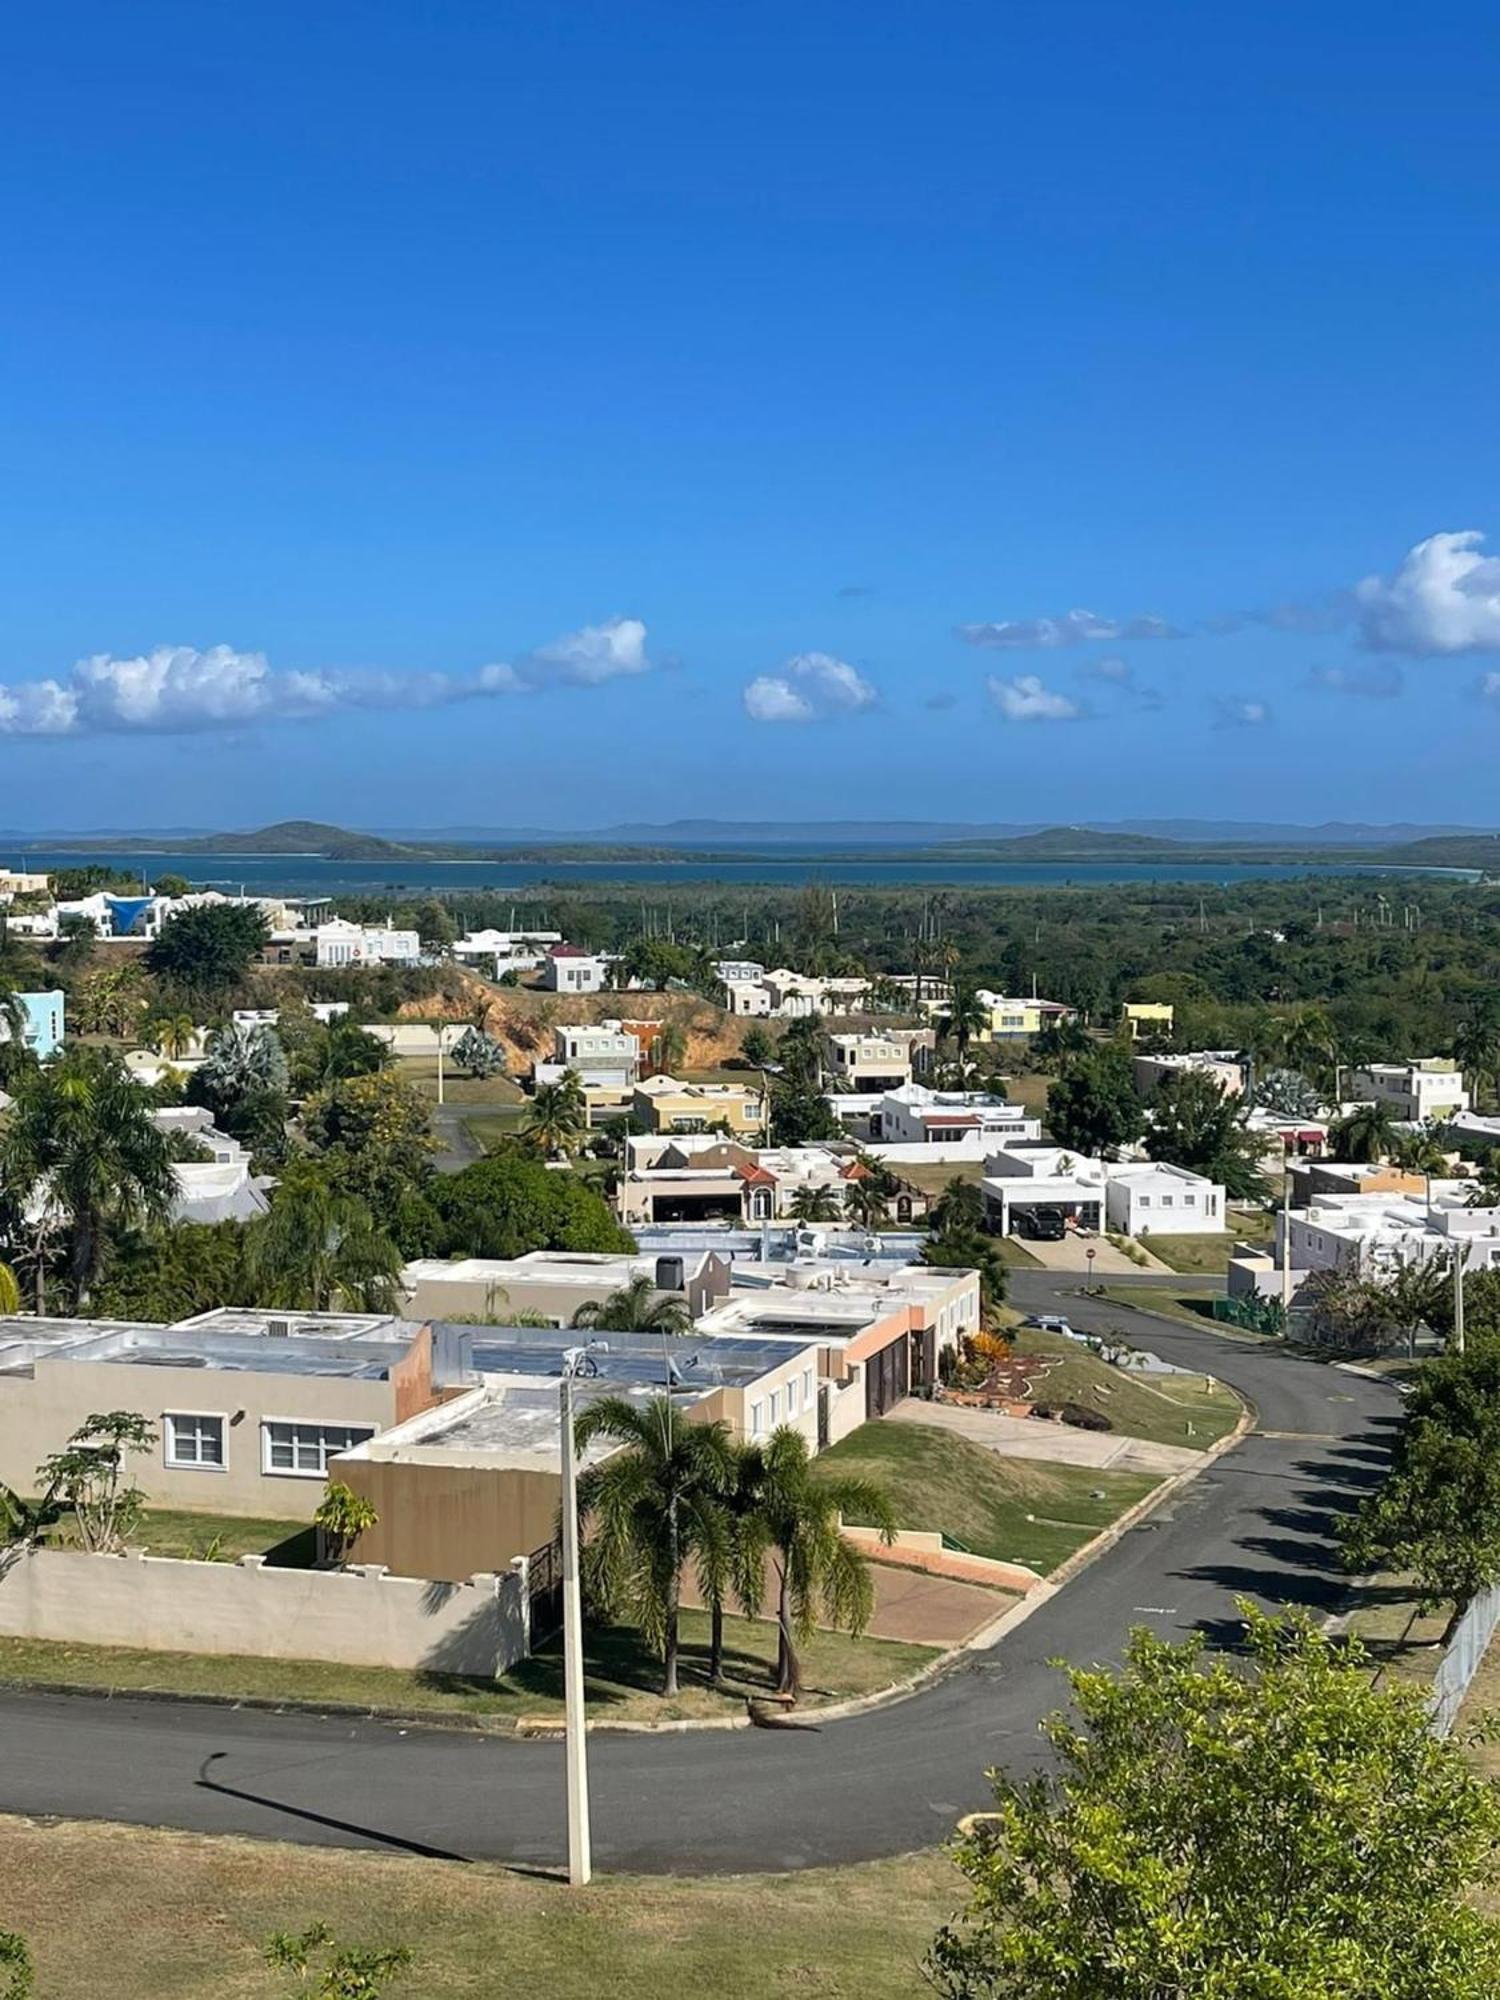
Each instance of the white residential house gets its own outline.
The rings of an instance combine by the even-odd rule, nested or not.
[[[765,978],[766,967],[757,961],[727,959],[716,962],[714,970],[719,980],[727,985],[751,984]]]
[[[608,983],[609,961],[602,955],[589,953],[581,948],[566,944],[557,944],[549,952],[542,969],[543,985],[549,990],[565,994],[592,993],[602,991]]]
[[[491,928],[470,932],[452,945],[452,954],[456,960],[480,967],[497,981],[512,971],[516,973],[536,970],[544,964],[548,949],[564,942],[562,932],[538,930],[520,932],[502,931]]]
[[[1470,1109],[1470,1096],[1456,1064],[1449,1058],[1433,1058],[1407,1063],[1381,1063],[1345,1072],[1346,1096],[1355,1101],[1375,1101],[1388,1105],[1397,1121],[1418,1123],[1446,1119]]]
[[[867,1140],[874,1155],[887,1161],[982,1161],[999,1146],[1040,1140],[1041,1123],[1019,1106],[987,1093],[940,1091],[912,1082],[890,1091],[864,1094],[834,1094],[827,1101],[850,1135]]]
[[[871,1093],[895,1090],[911,1082],[913,1054],[906,1038],[875,1033],[869,1034],[839,1033],[826,1037],[835,1084],[858,1093]]]
[[[1133,1056],[1134,1083],[1138,1094],[1145,1099],[1153,1098],[1163,1082],[1169,1077],[1189,1072],[1205,1074],[1215,1082],[1224,1095],[1237,1096],[1243,1094],[1245,1083],[1244,1065],[1239,1055],[1231,1051],[1200,1051],[1188,1053],[1144,1053]]]
[[[315,962],[319,967],[336,968],[369,964],[418,964],[421,956],[420,938],[416,931],[375,926],[368,927],[335,917],[318,926],[314,932]]]
[[[624,1093],[636,1084],[640,1071],[641,1052],[638,1040],[617,1021],[596,1024],[562,1025],[554,1028],[554,1049],[552,1061],[534,1065],[533,1079],[536,1084],[558,1083],[571,1070],[586,1090]]]
[[[1225,1229],[1226,1190],[1195,1172],[1165,1163],[1143,1162],[1106,1165],[1106,1223],[1110,1228],[1130,1236],[1208,1233],[1222,1233]]]
[[[1500,1267],[1500,1210],[1468,1207],[1474,1184],[1461,1181],[1433,1181],[1430,1200],[1421,1194],[1374,1193],[1315,1197],[1307,1209],[1276,1217],[1276,1255],[1279,1260],[1283,1231],[1287,1234],[1290,1267],[1297,1274],[1329,1269],[1369,1275],[1389,1268],[1399,1260],[1414,1261],[1457,1254],[1468,1271]]]

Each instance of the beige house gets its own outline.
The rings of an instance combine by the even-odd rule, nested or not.
[[[156,1434],[152,1450],[132,1462],[131,1473],[150,1503],[188,1510],[310,1520],[323,1495],[330,1459],[434,1402],[433,1337],[425,1327],[412,1338],[326,1337],[297,1333],[235,1332],[117,1322],[0,1320],[0,1481],[26,1494],[35,1491],[37,1466],[66,1447],[73,1434],[96,1412],[132,1411],[146,1420]]]
[[[632,1121],[647,1132],[705,1132],[723,1124],[735,1135],[756,1135],[762,1130],[765,1115],[764,1094],[761,1083],[685,1083],[661,1074],[636,1084],[631,1101]]]
[[[531,1558],[533,1593],[551,1576],[560,1497],[560,1389],[565,1369],[574,1375],[575,1410],[604,1395],[644,1401],[667,1393],[688,1421],[725,1421],[736,1436],[750,1437],[753,1411],[760,1422],[770,1407],[817,1442],[820,1356],[806,1338],[734,1341],[709,1349],[700,1339],[605,1333],[596,1344],[564,1344],[540,1329],[474,1329],[473,1364],[483,1386],[351,1449],[336,1461],[335,1476],[372,1501],[380,1519],[356,1544],[355,1560],[386,1565],[393,1573],[455,1582],[483,1569],[502,1570],[517,1557]],[[604,1441],[589,1448],[586,1463],[596,1463],[614,1448]]]

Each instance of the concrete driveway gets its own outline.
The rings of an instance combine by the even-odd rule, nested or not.
[[[1000,1412],[906,1398],[888,1413],[888,1419],[919,1423],[955,1432],[969,1441],[1002,1455],[1017,1458],[1167,1476],[1200,1461],[1202,1454],[1186,1447],[1153,1442],[1113,1433],[1094,1432],[1044,1420],[1013,1417]]]
[[[1061,1240],[1051,1241],[1017,1237],[1016,1242],[1039,1264],[1049,1270],[1094,1275],[1101,1278],[1121,1274],[1141,1275],[1146,1272],[1169,1272],[1171,1268],[1140,1246],[1146,1258],[1145,1264],[1137,1264],[1101,1235],[1085,1237],[1070,1233]],[[1091,1247],[1096,1254],[1091,1268],[1086,1254]]]

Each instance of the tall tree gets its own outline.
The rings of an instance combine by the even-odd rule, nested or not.
[[[1453,1037],[1452,1052],[1466,1078],[1477,1108],[1482,1086],[1487,1085],[1493,1090],[1500,1067],[1500,1019],[1489,1004],[1472,1010],[1461,1021]]]
[[[22,1073],[15,1081],[13,1107],[0,1141],[0,1186],[13,1213],[62,1238],[69,1287],[76,1308],[82,1310],[122,1235],[165,1222],[175,1190],[166,1141],[150,1119],[150,1102],[113,1052],[79,1046],[67,1049],[54,1063]],[[38,1310],[42,1310],[42,1264],[38,1258]]]
[[[258,1306],[321,1312],[340,1307],[371,1312],[392,1312],[400,1307],[402,1258],[396,1245],[377,1225],[367,1205],[356,1197],[334,1189],[317,1169],[305,1165],[286,1177],[274,1196],[269,1212],[250,1226],[246,1246],[246,1272]]]
[[[769,1559],[775,1583],[778,1632],[777,1690],[794,1698],[802,1691],[799,1652],[823,1621],[858,1636],[867,1626],[874,1607],[874,1588],[867,1556],[840,1532],[841,1517],[875,1526],[886,1543],[894,1541],[896,1525],[889,1498],[881,1485],[862,1478],[830,1476],[818,1468],[802,1432],[788,1426],[777,1429],[760,1449],[750,1541],[758,1537]]]
[[[1332,1158],[1353,1163],[1379,1161],[1387,1155],[1395,1137],[1393,1115],[1389,1105],[1379,1100],[1369,1100],[1358,1104],[1330,1128],[1329,1138]]]
[[[972,1889],[967,1912],[938,1936],[928,1967],[935,1987],[950,2000],[1272,2000],[1480,2000],[1500,1983],[1500,1926],[1470,1899],[1495,1882],[1500,1841],[1500,1795],[1471,1770],[1461,1746],[1431,1736],[1421,1690],[1373,1682],[1364,1654],[1307,1626],[1269,1619],[1246,1603],[1248,1671],[1223,1656],[1206,1658],[1201,1636],[1176,1646],[1137,1629],[1121,1670],[1075,1668],[1068,1673],[1078,1719],[1055,1714],[1043,1728],[1059,1770],[1024,1779],[992,1772],[996,1805],[959,1840],[956,1858]]]
[[[648,1276],[641,1274],[632,1278],[626,1286],[610,1293],[603,1300],[586,1302],[575,1311],[571,1323],[574,1328],[628,1332],[657,1333],[675,1335],[687,1332],[693,1322],[684,1300],[659,1293]]]
[[[535,1087],[522,1130],[529,1143],[544,1157],[565,1157],[578,1147],[587,1128],[587,1103],[577,1073],[570,1070],[556,1083],[539,1083]]]
[[[843,1211],[837,1196],[828,1185],[806,1185],[795,1190],[789,1204],[789,1212],[792,1218],[803,1223],[833,1222],[840,1219]]]
[[[1257,1164],[1261,1143],[1244,1128],[1241,1101],[1227,1093],[1207,1071],[1188,1069],[1170,1073],[1160,1085],[1146,1125],[1144,1143],[1147,1156],[1201,1173],[1224,1187],[1229,1197],[1240,1200],[1263,1198],[1269,1187]]]
[[[620,1397],[604,1397],[592,1403],[575,1418],[575,1439],[581,1453],[597,1439],[621,1447],[599,1463],[585,1467],[579,1481],[580,1517],[589,1530],[584,1547],[584,1570],[591,1593],[607,1615],[629,1617],[663,1661],[663,1695],[677,1694],[681,1589],[684,1565],[700,1549],[721,1543],[725,1523],[719,1505],[736,1477],[730,1435],[725,1424],[691,1422],[664,1395],[641,1405]]]
[[[1049,1090],[1046,1115],[1047,1128],[1058,1145],[1087,1156],[1110,1159],[1140,1136],[1144,1114],[1135,1090],[1130,1056],[1112,1045],[1071,1058]]]
[[[953,1041],[957,1049],[960,1064],[964,1063],[970,1043],[975,1037],[984,1035],[989,1025],[989,1012],[972,985],[955,985],[940,1024],[940,1033],[944,1039]]]
[[[221,1000],[243,985],[253,962],[269,941],[269,927],[263,911],[255,904],[222,903],[193,905],[168,918],[146,952],[147,969],[162,981],[203,1000]]]

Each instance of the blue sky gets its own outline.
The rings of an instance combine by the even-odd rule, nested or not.
[[[110,6],[11,9],[0,32],[0,463],[0,826],[248,824],[293,813],[373,825],[585,825],[683,815],[1015,819],[1147,816],[1500,820],[1500,412],[1493,139],[1500,47],[1479,7],[1103,5],[515,5],[509,1]]]

